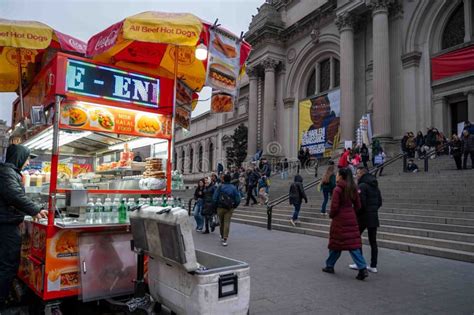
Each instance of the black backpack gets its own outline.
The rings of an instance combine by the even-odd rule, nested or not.
[[[234,206],[234,199],[230,196],[222,191],[219,186],[219,192],[218,207],[226,209],[232,209]]]

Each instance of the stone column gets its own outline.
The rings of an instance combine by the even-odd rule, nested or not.
[[[185,157],[183,161],[183,170],[184,170],[183,174],[189,174],[190,172],[190,165],[189,167],[190,159],[190,145],[188,144],[184,146]]]
[[[336,24],[340,32],[340,76],[341,80],[340,84],[341,96],[341,125],[341,137],[340,141],[342,144],[346,140],[354,140],[355,128],[355,90],[354,39],[354,17],[348,13],[337,17]]]
[[[474,90],[471,90],[467,92],[468,108],[468,120],[472,123],[474,123]]]
[[[321,69],[320,64],[318,61],[315,66],[315,95],[319,94],[320,92],[320,71]]]
[[[264,95],[263,122],[263,151],[265,155],[268,155],[267,148],[268,144],[274,140],[273,130],[274,122],[274,116],[275,94],[275,70],[277,63],[277,61],[271,58],[268,58],[263,61],[263,63],[265,70]]]
[[[465,33],[464,42],[468,42],[472,40],[473,36],[473,25],[472,19],[473,21],[472,12],[473,12],[472,7],[472,1],[474,0],[463,0],[464,4],[464,17]]]
[[[207,154],[206,154],[208,149],[206,145],[208,142],[207,138],[206,140],[201,140],[200,145],[201,143],[202,148],[202,152],[203,152],[202,156],[201,167],[201,173],[205,173],[207,171],[206,169],[208,164],[207,161]]]
[[[446,101],[445,97],[434,97],[433,99],[432,116],[432,125],[440,131],[446,134],[447,122],[447,108]]]
[[[390,110],[390,72],[389,43],[388,12],[389,0],[372,0],[370,6],[372,10],[373,26],[373,66],[374,64],[373,76],[374,124],[374,136],[389,138],[392,136]]]
[[[254,66],[254,68],[247,68],[246,72],[249,77],[249,93],[248,116],[248,138],[247,159],[251,159],[252,156],[256,153],[257,149],[257,127],[258,95],[257,96],[258,89],[258,83],[257,70]]]
[[[193,150],[192,162],[191,169],[191,173],[196,173],[198,171],[197,168],[197,159],[198,143],[194,142],[196,143],[192,143],[191,146]]]
[[[330,84],[329,89],[331,90],[334,88],[335,84],[335,74],[334,76],[335,70],[335,64],[334,57],[330,57]],[[353,39],[352,42],[352,56],[354,51],[353,46]],[[353,30],[352,32],[352,38],[353,36]],[[342,39],[342,35],[341,33],[341,37]],[[342,49],[342,44],[341,47]],[[352,60],[354,59],[353,57]]]

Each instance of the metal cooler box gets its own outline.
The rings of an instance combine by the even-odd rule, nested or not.
[[[133,212],[130,216],[135,247],[142,249],[148,254],[148,281],[151,294],[155,300],[169,308],[177,314],[247,314],[249,309],[250,291],[250,282],[249,267],[246,263],[206,252],[195,250],[192,234],[193,227],[186,210],[179,208],[175,208],[165,213],[161,213],[164,208],[158,207],[145,207],[138,211]]]

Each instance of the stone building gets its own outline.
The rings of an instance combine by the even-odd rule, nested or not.
[[[184,175],[184,179],[188,181],[195,181],[209,174],[217,169],[217,163],[221,163],[226,167],[226,148],[232,145],[231,138],[236,128],[241,124],[247,125],[248,115],[248,79],[245,75],[240,82],[240,88],[238,100],[232,113],[215,114],[207,112],[196,117],[192,118],[191,126],[189,131],[179,128],[176,129],[175,138],[175,149],[173,154],[174,168],[178,170]]]
[[[9,144],[9,136],[8,132],[9,128],[7,125],[7,122],[3,120],[0,120],[0,161],[3,161],[3,159],[6,153],[6,150]]]
[[[355,140],[356,127],[363,114],[371,113],[373,134],[395,150],[399,148],[398,141],[406,131],[426,131],[427,127],[434,126],[447,135],[455,131],[457,123],[468,119],[474,122],[474,4],[471,0],[266,0],[253,18],[245,38],[254,47],[247,64],[248,85],[243,86],[248,97],[248,112],[237,118],[246,122],[249,131],[248,148],[249,155],[261,148],[266,155],[285,156],[295,160],[298,149],[298,111],[300,101],[340,89],[340,102],[341,140]],[[436,60],[455,54],[461,62],[461,67],[444,62],[443,75],[437,76],[432,66]],[[202,119],[219,130],[232,123],[219,116],[205,115]],[[203,130],[203,139],[215,133],[211,128],[194,126]],[[218,151],[221,144],[218,138],[213,149]],[[200,141],[202,136],[193,132],[193,137]],[[201,121],[195,120],[193,124],[198,125]]]
[[[363,114],[372,113],[373,135],[387,142],[400,139],[405,131],[425,131],[427,126],[435,126],[446,134],[451,133],[459,121],[469,119],[474,121],[474,69],[433,81],[431,63],[433,58],[474,45],[473,36],[473,0],[402,0],[345,0],[321,1],[272,0],[263,4],[252,20],[246,38],[254,47],[248,63],[249,87],[249,113],[257,113],[249,116],[249,134],[258,133],[257,137],[249,137],[249,152],[255,151],[259,147],[269,154],[278,153],[295,159],[298,147],[298,104],[303,99],[340,88],[341,100],[341,141],[354,140],[356,125]]]

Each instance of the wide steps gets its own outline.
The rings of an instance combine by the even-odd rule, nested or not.
[[[421,254],[432,256],[469,262],[474,262],[474,253],[466,251],[447,248],[443,248],[436,246],[432,246],[420,244],[395,241],[383,238],[379,238],[377,242],[379,247],[380,247]],[[328,231],[318,230],[301,227],[294,227],[280,222],[276,222],[272,224],[272,229],[279,230],[327,238],[328,236]],[[258,226],[264,228],[266,227],[266,220],[252,220],[236,217],[232,218],[233,222]],[[368,239],[363,235],[362,240],[364,244],[368,245]]]

